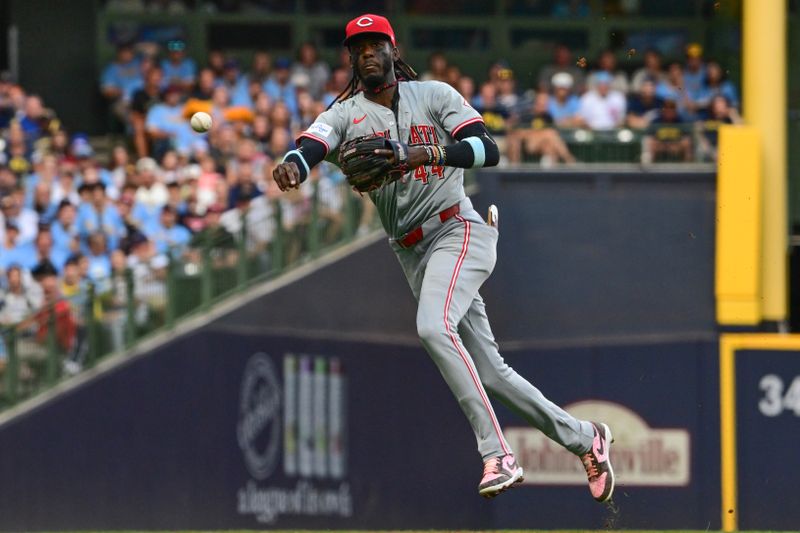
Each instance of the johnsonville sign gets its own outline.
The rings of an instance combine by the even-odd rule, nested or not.
[[[618,484],[629,486],[687,486],[690,481],[690,435],[686,429],[666,429],[652,428],[638,414],[626,407],[615,403],[599,401],[583,401],[566,406],[566,410],[578,418],[606,422],[611,427],[615,441],[612,447],[612,461]],[[526,472],[524,484],[537,485],[586,485],[585,472],[578,458],[533,428],[510,427],[503,430]]]

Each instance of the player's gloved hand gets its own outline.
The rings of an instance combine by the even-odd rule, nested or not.
[[[339,150],[339,165],[346,176],[349,184],[357,191],[363,193],[375,190],[402,177],[409,169],[408,146],[404,143],[376,135],[370,135],[355,138],[342,144]]]
[[[280,163],[273,171],[273,177],[281,191],[285,191],[291,188],[295,188],[299,187],[300,181],[300,173],[296,163],[289,161],[291,162]]]

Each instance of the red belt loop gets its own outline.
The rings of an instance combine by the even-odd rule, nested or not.
[[[403,237],[396,241],[402,248],[409,248],[422,240],[424,236],[422,229],[422,225],[410,231]],[[460,203],[458,203],[438,213],[438,216],[441,223],[445,222],[456,215],[460,212]]]
[[[446,209],[439,213],[439,217],[441,222],[443,223],[449,219],[456,215],[460,212],[460,204],[456,204]]]
[[[409,232],[402,238],[397,242],[404,248],[409,248],[417,243],[422,240],[423,236],[422,228],[419,227]]]

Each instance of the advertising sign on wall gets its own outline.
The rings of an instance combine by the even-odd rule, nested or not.
[[[353,498],[347,477],[346,418],[345,378],[338,358],[284,355],[282,359],[282,377],[269,355],[260,352],[251,356],[247,362],[242,380],[237,438],[250,478],[237,492],[237,512],[242,516],[252,515],[261,524],[274,524],[282,515],[351,517],[353,513]]]
[[[589,400],[565,406],[565,410],[581,420],[601,420],[613,428],[613,468],[620,484],[629,487],[677,487],[689,485],[691,476],[690,459],[690,432],[685,428],[664,429],[651,427],[636,412],[626,406],[610,402]],[[525,484],[546,486],[555,485],[586,486],[586,473],[573,454],[555,444],[540,431],[530,428],[511,427],[504,430],[511,445],[529,474],[525,479]]]

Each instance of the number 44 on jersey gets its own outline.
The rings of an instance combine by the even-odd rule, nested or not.
[[[411,125],[409,137],[409,146],[424,144],[440,144],[436,130],[434,126],[421,124],[422,125]],[[444,169],[442,166],[434,165],[429,167],[421,166],[416,168],[414,172],[414,179],[422,181],[423,184],[427,184],[430,176],[435,175],[441,180],[444,176]]]

